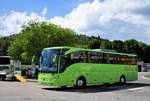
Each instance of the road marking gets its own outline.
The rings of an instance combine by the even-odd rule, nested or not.
[[[144,87],[139,87],[141,88],[135,88],[127,89],[132,91],[134,90],[137,90],[144,89]]]

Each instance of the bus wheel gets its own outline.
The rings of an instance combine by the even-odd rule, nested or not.
[[[83,78],[79,78],[76,83],[76,86],[80,88],[82,88],[86,86],[86,82],[85,78],[81,77]]]
[[[126,82],[125,76],[121,76],[120,79],[120,84],[125,84]]]

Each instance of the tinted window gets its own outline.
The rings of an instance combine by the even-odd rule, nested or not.
[[[94,52],[88,52],[88,63],[102,63],[103,59],[103,54],[102,53]]]
[[[0,66],[0,70],[8,70],[10,68],[7,66]]]
[[[116,60],[117,62],[116,55],[114,54],[109,54],[109,62],[108,63],[112,64],[116,64],[117,63]]]
[[[86,51],[76,51],[78,52],[73,52],[69,54],[62,56],[61,61],[60,72],[62,72],[69,66],[76,63],[97,63],[101,64],[99,63],[108,64],[127,64],[131,65],[136,64],[137,59],[135,58],[137,57],[131,57],[124,55],[115,54],[105,53],[96,52]]]
[[[115,55],[116,57],[116,64],[121,64],[121,55]]]
[[[87,63],[88,62],[87,53],[88,52],[82,51],[76,51],[78,52],[73,52],[69,54],[65,55],[61,57],[61,60],[60,63],[61,61],[60,65],[61,63],[60,68],[60,72],[62,72],[69,66],[76,63]]]
[[[137,64],[137,60],[135,56],[131,56],[130,59],[130,64],[132,65],[136,65]]]
[[[71,59],[70,54],[62,56],[61,55],[60,64],[60,68],[59,72],[61,73],[62,72],[70,65],[71,65]]]
[[[109,54],[105,53],[103,55],[103,63],[108,63]]]
[[[10,64],[10,58],[2,58],[4,57],[0,58],[0,64]]]
[[[122,55],[121,58],[121,64],[127,64],[127,61],[128,57],[124,55]]]

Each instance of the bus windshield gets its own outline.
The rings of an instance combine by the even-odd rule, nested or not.
[[[46,49],[48,50],[43,50],[42,53],[40,60],[40,66],[39,71],[42,72],[57,73],[58,69],[58,63],[59,55],[58,54],[60,53],[60,49]]]

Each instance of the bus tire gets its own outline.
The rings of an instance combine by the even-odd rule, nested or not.
[[[76,87],[81,88],[85,87],[86,85],[86,79],[84,77],[80,77],[80,79],[79,77],[76,83]]]
[[[126,79],[125,76],[121,76],[120,79],[120,84],[122,85],[126,83]]]

